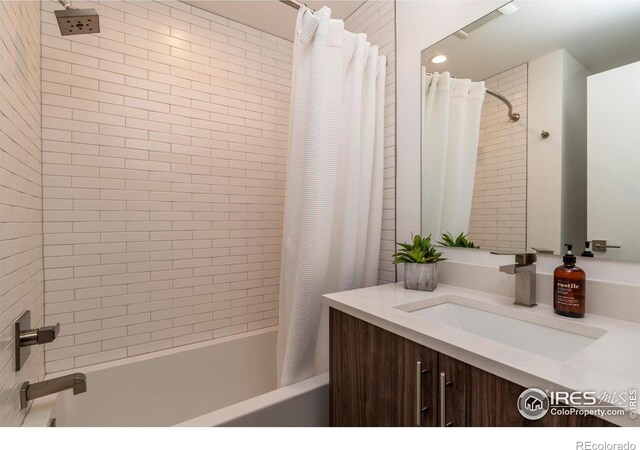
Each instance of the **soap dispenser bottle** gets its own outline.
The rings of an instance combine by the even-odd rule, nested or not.
[[[576,256],[572,254],[572,244],[565,244],[567,248],[567,252],[563,258],[563,264],[555,269],[554,274],[554,309],[555,313],[563,316],[575,318],[581,318],[585,316],[586,302],[586,279],[585,272],[576,265]]]
[[[581,255],[583,257],[594,257],[594,255],[590,248],[591,241],[585,241],[585,246],[584,250]]]

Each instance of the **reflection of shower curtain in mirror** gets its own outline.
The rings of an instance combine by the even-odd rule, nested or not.
[[[485,92],[484,82],[473,82],[468,79],[453,79],[448,72],[428,74],[423,66],[422,88],[422,233],[440,237],[441,233],[448,232],[454,234],[467,233],[469,229],[478,147],[481,113]]]

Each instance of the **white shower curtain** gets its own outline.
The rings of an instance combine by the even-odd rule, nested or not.
[[[372,285],[377,283],[382,218],[384,101],[386,58],[378,55],[378,48],[366,42],[366,35],[346,32],[342,21],[330,19],[331,10],[325,7],[314,13],[303,7],[298,12],[295,38],[287,180],[285,198],[283,243],[280,288],[278,351],[278,375],[280,385],[287,385],[307,378],[328,369],[328,330],[327,309],[322,307],[322,294]]]
[[[485,92],[484,82],[473,82],[468,79],[453,79],[448,72],[428,74],[423,66],[422,86],[422,232],[440,238],[441,233],[448,232],[456,235],[462,232],[467,233],[469,229],[478,147],[481,113]]]

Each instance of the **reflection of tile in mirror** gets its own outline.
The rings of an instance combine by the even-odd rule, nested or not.
[[[470,239],[482,248],[521,251],[525,250],[526,230],[526,169],[527,157],[526,153],[527,101],[527,64],[523,64],[485,79],[486,87],[502,94],[512,102],[514,110],[521,114],[521,121],[511,124],[506,117],[504,104],[494,97],[487,95],[484,101],[481,118],[478,151],[469,234]]]

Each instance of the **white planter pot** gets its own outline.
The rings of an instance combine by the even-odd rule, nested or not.
[[[437,267],[437,263],[424,264],[410,263],[404,263],[404,286],[406,289],[427,291],[432,292],[437,286],[437,280],[438,274]]]

